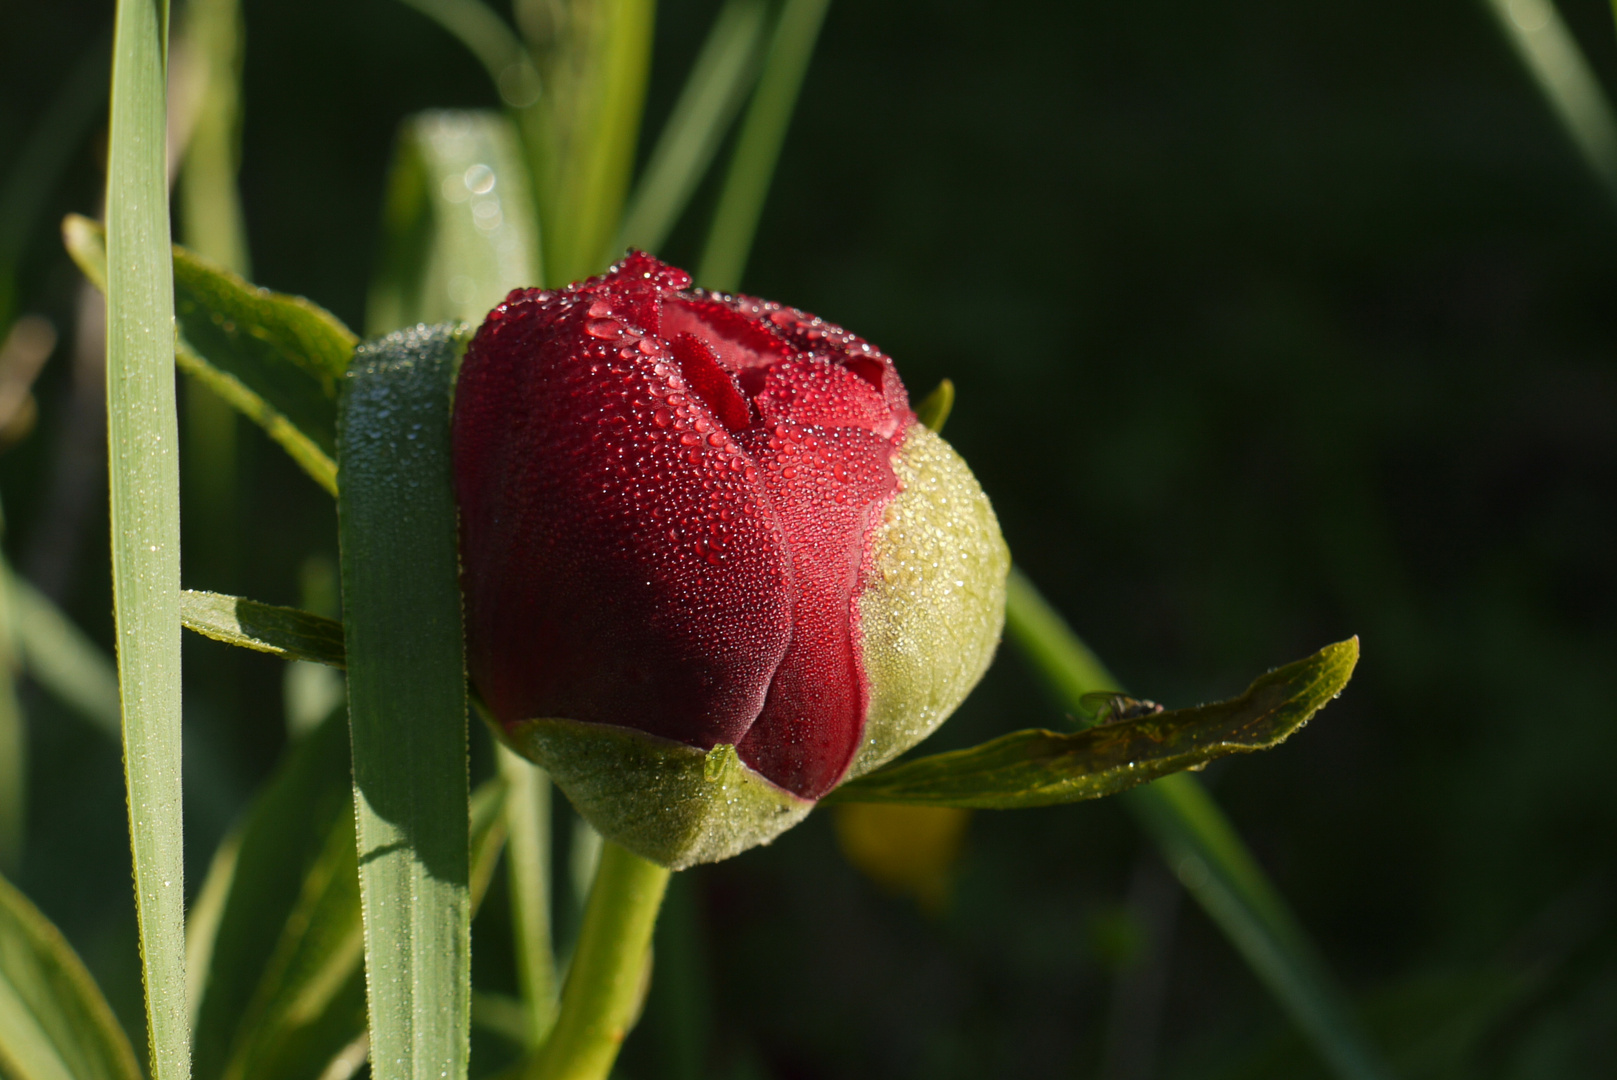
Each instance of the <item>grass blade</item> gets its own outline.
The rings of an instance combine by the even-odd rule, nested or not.
[[[1489,9],[1588,167],[1613,198],[1617,198],[1617,116],[1598,78],[1552,0],[1487,0]]]
[[[16,875],[21,866],[26,838],[28,762],[27,722],[15,687],[20,667],[15,631],[16,618],[11,609],[11,590],[0,587],[0,874]],[[0,560],[0,573],[9,576],[8,568]]]
[[[933,755],[886,767],[836,788],[828,802],[867,802],[976,809],[1007,809],[1051,805],[1111,795],[1233,753],[1271,749],[1299,729],[1346,685],[1358,657],[1358,641],[1353,638],[1257,678],[1243,695],[1225,702],[1143,716],[1067,734],[1036,730],[1014,732],[969,749]]]
[[[513,931],[527,1045],[539,1045],[554,1022],[557,994],[557,979],[553,948],[551,920],[550,812],[551,786],[546,773],[500,744],[498,750],[500,772],[508,787],[506,818],[509,835],[509,877]]]
[[[684,211],[699,182],[706,173],[755,78],[767,11],[763,0],[729,0],[720,11],[639,180],[613,250],[620,252],[630,247],[656,252]]]
[[[517,35],[494,10],[478,0],[399,0],[404,4],[430,18],[457,39],[482,64],[507,104],[517,107],[529,105],[537,98],[540,89],[537,72]]]
[[[470,924],[467,763],[467,713],[456,545],[457,529],[449,460],[450,389],[454,362],[466,338],[459,329],[418,327],[360,347],[343,391],[339,523],[360,876],[363,905],[373,1075],[379,1080],[462,1080],[467,1072],[470,997]]]
[[[497,113],[440,111],[411,116],[401,127],[389,182],[382,264],[371,291],[366,319],[373,334],[386,333],[407,325],[455,320],[477,322],[513,288],[539,282],[538,240],[530,196],[532,189],[515,131],[506,117]]]
[[[166,0],[117,0],[107,190],[107,374],[113,586],[131,839],[153,1080],[185,1080],[189,1072],[189,1033],[184,954],[179,583],[178,430],[172,369],[174,313],[165,151]]]
[[[523,128],[538,190],[546,285],[560,286],[602,271],[610,261],[633,166],[650,64],[655,0],[580,0],[566,5],[562,33],[540,70],[546,89]]]
[[[830,0],[785,0],[753,99],[745,117],[699,265],[696,283],[722,292],[738,289],[782,146],[828,5]]]
[[[1221,929],[1322,1058],[1342,1080],[1381,1080],[1389,1076],[1349,1013],[1343,993],[1285,903],[1206,790],[1195,778],[1181,773],[1125,792],[1125,804],[1140,819],[1184,884]],[[1074,715],[1084,715],[1083,695],[1121,687],[1024,575],[1013,568],[1008,591],[1007,624],[1009,635],[1063,707]]]
[[[131,1046],[100,991],[60,932],[11,884],[0,877],[0,1073],[13,1080],[143,1080]]]
[[[296,609],[265,604],[239,597],[203,591],[185,590],[181,598],[182,622],[186,628],[215,640],[292,660],[304,660],[340,668],[346,666],[342,623]]]
[[[13,620],[12,633],[29,676],[111,738],[122,739],[117,674],[112,660],[43,594],[0,562],[0,570],[9,589],[9,605]]]

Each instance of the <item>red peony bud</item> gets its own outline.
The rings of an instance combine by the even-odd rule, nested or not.
[[[604,275],[559,291],[517,290],[489,315],[469,348],[458,381],[453,432],[470,676],[510,744],[544,766],[602,834],[673,867],[722,858],[774,837],[844,779],[882,763],[931,733],[983,674],[1002,629],[1007,554],[987,500],[955,453],[916,420],[890,358],[855,336],[800,311],[749,298],[690,290],[688,274],[635,252]]]

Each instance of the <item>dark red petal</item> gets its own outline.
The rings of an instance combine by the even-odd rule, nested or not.
[[[779,525],[761,499],[760,472],[686,386],[673,359],[656,339],[631,334],[598,288],[556,294],[529,292],[513,297],[489,318],[467,353],[457,392],[454,426],[455,468],[460,505],[469,666],[473,680],[497,718],[507,724],[534,717],[557,717],[625,725],[702,747],[741,740],[757,715],[791,633],[786,561]]]

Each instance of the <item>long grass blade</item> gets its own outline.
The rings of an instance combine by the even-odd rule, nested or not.
[[[753,99],[745,117],[698,268],[697,284],[723,291],[738,289],[779,156],[830,0],[785,0]]]
[[[27,673],[33,680],[113,740],[122,738],[117,674],[113,661],[45,595],[0,562],[0,570],[9,589],[9,606],[13,620],[12,632]]]
[[[11,884],[0,877],[0,1074],[12,1080],[142,1080],[134,1052],[98,987],[59,931]]]
[[[1178,774],[1126,792],[1121,797],[1150,833],[1182,882],[1219,926],[1320,1056],[1342,1080],[1385,1080],[1389,1075],[1351,1016],[1341,990],[1284,901],[1203,786],[1193,776]],[[1063,708],[1078,716],[1087,712],[1080,700],[1087,693],[1122,689],[1118,682],[1020,571],[1013,569],[1007,601],[1007,631]]]
[[[554,48],[548,51],[540,72],[546,88],[523,127],[539,195],[546,284],[558,286],[601,272],[611,259],[634,161],[650,63],[655,0],[578,0],[563,7],[563,24]]]
[[[551,786],[547,774],[501,745],[498,749],[500,773],[507,785],[506,821],[509,837],[508,853],[513,933],[524,1018],[525,1044],[535,1047],[543,1040],[555,1018],[557,994],[557,978],[552,939],[550,842],[551,816]]]
[[[1590,64],[1552,0],[1487,0],[1488,7],[1582,158],[1608,193],[1617,200],[1617,114]]]
[[[761,0],[729,0],[720,11],[637,184],[614,247],[617,252],[631,247],[656,252],[680,217],[710,165],[755,78],[768,9]]]
[[[0,334],[4,333],[16,312],[16,277],[18,265],[31,239],[47,200],[58,190],[61,178],[94,123],[106,107],[110,34],[104,32],[96,37],[70,71],[17,154],[0,190]]]
[[[470,923],[466,696],[456,546],[457,529],[449,460],[451,372],[466,337],[460,329],[418,327],[360,347],[347,379],[341,409],[339,526],[361,893],[363,903],[372,1067],[376,1080],[462,1080],[466,1076],[470,1016]]]
[[[185,1080],[189,1072],[189,1036],[184,943],[179,582],[178,430],[173,375],[174,311],[165,153],[166,0],[117,0],[113,67],[107,198],[107,380],[114,607],[135,886],[153,1080]]]
[[[430,18],[453,36],[482,64],[507,104],[520,108],[532,104],[540,92],[538,75],[522,42],[500,15],[479,0],[399,0],[404,4]]]

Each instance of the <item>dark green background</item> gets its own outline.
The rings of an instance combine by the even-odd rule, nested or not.
[[[1597,1077],[1617,1074],[1617,782],[1617,208],[1586,172],[1480,2],[918,2],[834,3],[759,233],[746,287],[841,322],[890,351],[917,395],[948,375],[961,392],[948,432],[992,495],[1014,555],[1133,689],[1174,705],[1233,693],[1255,673],[1357,632],[1365,657],[1348,692],[1283,749],[1210,769],[1205,776],[1410,1076]],[[626,1076],[828,1078],[1308,1076],[1276,1007],[1194,903],[1181,902],[1120,807],[1101,803],[975,817],[951,912],[937,920],[880,893],[841,860],[822,814],[769,848],[689,876],[673,911],[701,928],[699,950],[664,942],[658,991],[624,1058]],[[493,105],[482,70],[435,26],[391,0],[249,0],[243,187],[257,281],[314,298],[359,327],[390,143],[399,118],[423,107]],[[100,119],[30,229],[19,297],[64,331],[41,382],[39,428],[0,459],[8,555],[110,645],[104,476],[94,423],[73,422],[72,333],[76,276],[54,239],[62,212],[96,210],[103,130]],[[30,691],[34,798],[23,887],[67,930],[132,1026],[140,1005],[117,750],[38,691]],[[283,743],[277,662],[188,642],[187,786],[191,882]],[[299,566],[336,546],[331,501],[252,432],[242,450],[245,504],[226,536],[187,534],[185,583],[296,604]],[[0,10],[0,177],[72,68],[110,21],[110,3],[55,0]],[[1009,655],[936,742],[958,746],[1011,728],[1062,722]],[[665,112],[715,5],[663,4],[649,130]],[[1617,86],[1617,37],[1601,0],[1561,5],[1607,85]],[[495,918],[479,924],[479,980],[508,985]],[[710,183],[666,254],[694,261],[713,191]],[[1141,1039],[1155,1048],[1154,1073],[1123,1066]]]

